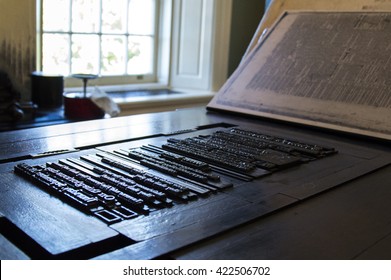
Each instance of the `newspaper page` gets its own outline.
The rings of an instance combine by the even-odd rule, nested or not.
[[[383,12],[293,12],[283,15],[266,37],[253,50],[208,105],[208,108],[220,109],[291,121],[367,135],[391,140],[391,13]]]
[[[268,5],[255,33],[253,38],[248,47],[246,54],[254,47],[261,37],[273,24],[280,16],[283,12],[288,11],[354,11],[391,11],[391,0],[315,0],[270,0]]]

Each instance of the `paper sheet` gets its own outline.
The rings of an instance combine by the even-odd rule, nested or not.
[[[262,116],[270,117],[390,139],[391,131],[391,13],[343,12],[299,12],[286,14],[246,59],[209,104],[209,108],[221,109]]]

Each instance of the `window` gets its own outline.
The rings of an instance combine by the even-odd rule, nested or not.
[[[105,83],[110,80],[114,83],[128,83],[133,81],[148,82],[156,79],[157,49],[157,25],[158,13],[157,0],[42,0],[41,37],[41,67],[43,72],[60,74],[67,76],[77,73],[97,74],[105,79]]]
[[[220,87],[226,79],[228,57],[232,0],[36,0],[38,13],[37,70],[67,76],[78,73],[90,73],[100,75],[92,83],[99,86],[111,85],[103,89],[110,91],[146,88],[167,87],[193,90],[214,91]],[[81,87],[80,80],[68,78],[64,82],[67,88]]]

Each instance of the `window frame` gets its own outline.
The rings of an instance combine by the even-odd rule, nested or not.
[[[160,86],[167,84],[167,80],[163,81],[160,77],[162,72],[168,71],[165,68],[163,71],[161,60],[164,55],[167,55],[167,47],[159,47],[164,44],[167,45],[167,43],[160,39],[166,37],[171,28],[171,14],[170,9],[172,0],[155,0],[155,22],[154,33],[153,68],[151,74],[127,75],[103,75],[90,83],[91,85],[102,86],[108,89],[112,88],[121,90],[124,86],[127,88],[145,84],[145,85],[160,84]],[[36,0],[37,7],[37,34],[37,57],[36,62],[38,71],[42,71],[43,65],[42,57],[43,55],[43,33],[59,34],[62,33],[75,34],[79,33],[70,31],[66,32],[44,32],[43,27],[43,0]],[[66,88],[79,88],[81,85],[81,81],[71,76],[64,76],[64,84]],[[105,35],[101,32],[97,33],[90,33],[92,34]]]
[[[158,0],[158,5],[159,17],[157,21],[158,27],[157,40],[158,44],[156,58],[156,77],[151,81],[139,80],[135,77],[131,80],[116,81],[114,85],[105,85],[104,78],[95,79],[88,85],[95,85],[100,86],[102,90],[108,91],[124,91],[136,89],[145,89],[168,88],[183,91],[197,92],[206,93],[212,93],[218,90],[226,80],[228,73],[229,46],[230,35],[232,4],[233,0]],[[203,58],[205,55],[210,56],[206,63],[203,68],[203,72],[199,76],[194,78],[199,79],[200,83],[193,83],[193,87],[189,87],[186,76],[179,74],[176,68],[180,54],[173,49],[180,43],[181,37],[176,35],[174,30],[180,25],[182,25],[181,18],[183,11],[177,7],[181,7],[184,1],[203,1],[203,6],[209,8],[205,11],[207,15],[204,19],[207,23],[200,28],[205,28],[200,32],[202,42],[200,46],[200,54]],[[36,68],[38,72],[41,64],[41,58],[38,54],[42,53],[42,41],[39,40],[40,28],[42,25],[40,14],[42,14],[41,7],[41,0],[36,0],[36,39]],[[80,90],[81,88],[80,80],[72,78],[64,78],[65,91]],[[205,60],[200,61],[200,63],[205,64]],[[211,43],[206,46],[205,42]],[[206,34],[211,37],[207,38]]]

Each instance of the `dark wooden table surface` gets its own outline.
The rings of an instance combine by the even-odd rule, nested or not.
[[[391,156],[389,143],[380,141],[259,119],[215,112],[207,112],[203,107],[176,111],[73,123],[6,132],[0,132],[0,259],[9,259],[216,259],[391,259]],[[335,147],[339,154],[312,163],[286,170],[261,179],[239,184],[232,189],[179,207],[174,207],[148,216],[111,225],[83,213],[14,174],[13,167],[20,162],[40,164],[69,157],[77,157],[113,148],[135,147],[149,143],[158,144],[171,137],[207,133],[210,129],[225,128],[232,125],[246,127],[274,134],[280,134],[286,131],[293,137]]]

